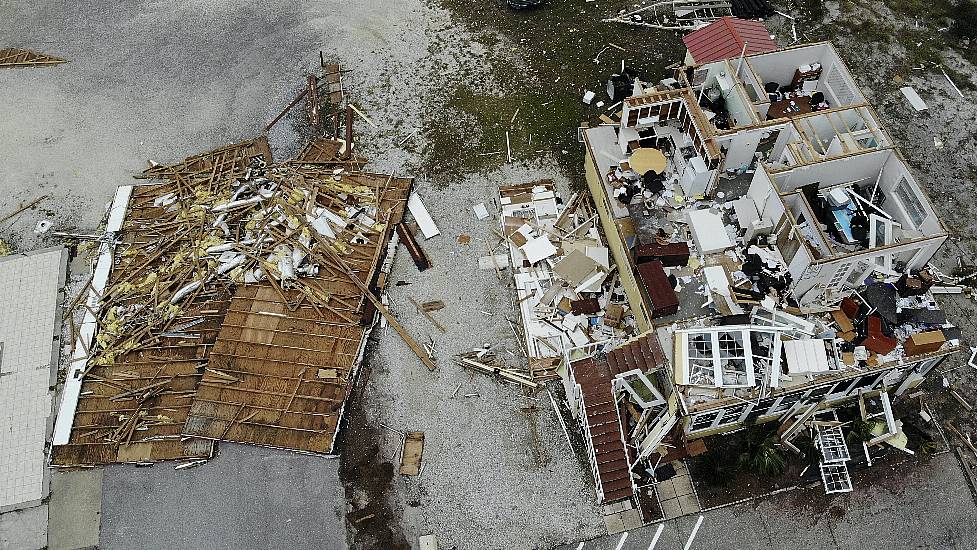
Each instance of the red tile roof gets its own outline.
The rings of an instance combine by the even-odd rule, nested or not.
[[[665,359],[654,333],[648,333],[610,352],[603,361],[589,357],[572,363],[575,381],[580,384],[585,416],[583,420],[587,425],[594,451],[599,484],[603,490],[603,504],[633,497],[628,457],[621,432],[619,412],[612,388],[612,381],[617,374],[636,369],[647,372],[663,364]]]
[[[770,37],[769,32],[762,22],[729,17],[724,17],[687,35],[683,39],[696,64],[701,64],[724,59],[737,58],[741,53],[745,43],[747,55],[772,51],[778,49],[777,45]]]

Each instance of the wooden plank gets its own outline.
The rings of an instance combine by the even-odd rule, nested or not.
[[[404,439],[400,469],[400,475],[415,476],[420,475],[424,443],[424,432],[417,431],[413,431],[407,433]]]

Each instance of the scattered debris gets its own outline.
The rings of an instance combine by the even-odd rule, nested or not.
[[[909,86],[901,87],[900,90],[912,106],[917,112],[920,112],[928,109],[928,107],[915,90]]]
[[[443,333],[447,332],[445,327],[431,314],[432,309],[428,309],[411,297],[408,297],[408,300],[416,307],[418,312],[423,314],[437,329]]]
[[[498,357],[493,354],[484,354],[479,357],[479,352],[471,352],[459,355],[455,358],[455,362],[460,365],[477,371],[493,375],[507,381],[521,384],[534,389],[540,385],[535,382],[523,371],[508,366]]]
[[[65,63],[65,59],[35,52],[29,50],[13,48],[0,49],[0,68],[7,67],[26,67],[31,66],[54,65]]]
[[[330,454],[345,399],[364,348],[362,344],[379,311],[430,370],[436,367],[428,348],[415,343],[366,283],[385,282],[395,244],[394,227],[405,242],[402,220],[413,180],[358,171],[349,131],[345,140],[316,139],[295,159],[273,165],[267,142],[263,138],[224,147],[171,165],[153,165],[140,176],[158,183],[120,188],[110,210],[108,229],[114,240],[102,240],[88,311],[74,354],[55,431],[53,464],[69,466],[125,462],[143,463],[174,458],[207,459],[212,455],[213,441],[227,440]]]
[[[401,223],[396,226],[397,234],[401,243],[405,246],[412,258],[419,271],[425,271],[434,265],[428,256],[407,226]]]
[[[489,218],[489,214],[487,209],[484,203],[477,203],[473,208],[476,216],[479,220],[483,220]]]
[[[0,218],[0,224],[4,223],[14,218],[25,211],[34,207],[38,205],[42,201],[48,198],[48,195],[43,195],[19,207],[14,211]]]
[[[940,69],[945,78],[952,88],[958,95],[961,98],[965,98],[961,91],[957,86],[952,80],[943,67],[940,68]]]
[[[425,239],[429,239],[440,234],[440,231],[431,217],[427,209],[416,192],[412,192],[409,198],[407,206],[412,215],[423,233]]]
[[[53,221],[46,219],[44,220],[39,220],[35,226],[34,231],[35,234],[43,234],[50,230],[53,225]]]

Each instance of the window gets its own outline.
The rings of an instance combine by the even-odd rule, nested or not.
[[[854,95],[850,87],[836,64],[832,68],[829,72],[826,79],[826,84],[834,94],[839,105],[847,105],[852,103]]]
[[[690,431],[696,431],[710,428],[721,412],[723,410],[713,411],[698,414],[693,417],[690,424]]]
[[[784,396],[777,401],[766,411],[765,415],[769,415],[781,413],[789,409],[802,397],[803,393],[797,393]]]
[[[838,289],[843,281],[849,276],[852,264],[846,262],[840,264],[829,281],[826,288],[830,290]]]
[[[911,188],[910,183],[905,176],[901,176],[900,180],[894,188],[895,195],[903,207],[915,228],[918,228],[926,218],[926,212],[917,195]]]
[[[725,411],[717,424],[719,426],[725,426],[738,423],[749,413],[753,406],[753,403],[741,403],[723,410]]]

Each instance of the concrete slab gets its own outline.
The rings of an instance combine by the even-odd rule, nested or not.
[[[659,498],[664,499],[662,500],[675,498],[677,495],[676,490],[673,479],[668,479],[658,484],[657,489],[659,494]]]
[[[607,532],[610,536],[621,532],[625,530],[623,519],[620,514],[613,514],[604,516],[604,521]]]
[[[686,494],[677,498],[684,514],[688,515],[689,514],[700,512],[700,507],[697,500],[693,494]]]
[[[684,476],[676,476],[670,480],[674,489],[676,496],[680,496],[689,495],[693,493],[691,478],[688,476],[682,475]]]
[[[219,456],[207,464],[176,471],[173,463],[162,463],[144,469],[128,465],[112,465],[105,468],[103,481],[100,550],[137,548],[144,550],[186,548],[231,549],[270,548],[345,550],[346,546],[344,493],[338,479],[338,460],[264,448],[224,443],[220,447]]]
[[[47,547],[47,532],[48,506],[43,504],[38,506],[0,514],[0,549],[7,550],[37,550]]]
[[[660,501],[665,519],[670,519],[682,516],[683,512],[678,500],[673,498]]]
[[[103,473],[102,469],[71,471],[55,471],[51,477],[51,494],[49,502],[48,550],[72,550],[99,546],[99,537]]]
[[[45,444],[51,430],[53,398],[50,388],[56,379],[57,351],[56,334],[60,334],[59,291],[64,281],[67,257],[66,250],[59,247],[26,254],[13,255],[0,259],[0,392],[0,512],[37,506],[48,494],[48,477],[45,465]]]

